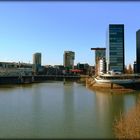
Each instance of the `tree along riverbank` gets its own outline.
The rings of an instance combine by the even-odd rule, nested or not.
[[[116,138],[123,139],[140,139],[140,100],[135,107],[134,107],[130,110],[129,111],[127,114],[121,114],[119,120],[116,120],[115,124],[114,125],[114,130]]]

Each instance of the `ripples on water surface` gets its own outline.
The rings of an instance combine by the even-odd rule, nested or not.
[[[67,82],[64,85],[63,82],[47,82],[45,83],[41,83],[25,85],[8,85],[0,86],[0,138],[112,138],[114,137],[112,129],[113,122],[116,117],[122,112],[127,112],[129,108],[135,105],[139,96],[138,92],[137,94],[129,93],[131,94],[119,94],[119,95],[107,93],[92,91],[88,89],[84,86],[75,82]]]

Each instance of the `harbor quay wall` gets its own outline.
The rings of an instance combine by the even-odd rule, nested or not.
[[[81,77],[81,76],[72,76],[56,75],[31,75],[29,76],[0,76],[0,84],[17,84],[28,83],[32,83],[43,82],[49,80],[65,81],[76,81],[74,80],[78,81],[77,80],[79,81],[81,78],[82,80],[86,78],[82,76],[82,79]]]
[[[140,89],[140,83],[131,83],[127,84],[126,83],[124,84],[107,83],[96,83],[96,81],[91,77],[89,78],[87,78],[86,81],[86,87],[94,90],[98,90],[107,91],[107,90],[112,91],[132,91]]]
[[[75,80],[80,79],[80,77],[68,76],[62,76],[64,75],[60,76],[55,75],[47,76],[43,76],[39,75],[41,76],[37,75],[39,76],[33,76],[33,81],[31,82],[41,82],[49,80],[54,80],[61,81],[66,80],[71,81]]]

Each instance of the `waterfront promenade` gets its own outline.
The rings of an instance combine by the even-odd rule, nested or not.
[[[105,80],[103,79],[99,80],[102,82],[97,82],[94,77],[88,77],[90,78],[86,78],[86,87],[91,89],[96,90],[109,92],[111,92],[109,91],[118,93],[121,92],[131,92],[137,90],[139,90],[140,88],[140,82],[129,82],[129,80],[135,81],[135,80],[139,81],[140,79],[139,77],[136,78],[132,77],[129,79],[119,79],[118,82],[116,78],[115,78],[111,80],[108,80],[108,82],[105,78]],[[117,75],[118,77],[120,76],[118,75]]]

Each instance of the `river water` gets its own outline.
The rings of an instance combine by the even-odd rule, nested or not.
[[[50,81],[45,83],[39,83],[23,85],[8,85],[0,86],[0,138],[114,138],[113,129],[113,123],[115,119],[119,116],[120,112],[126,112],[132,107],[136,104],[140,95],[138,91],[136,93],[122,94],[117,94],[105,93],[88,89],[82,84],[74,82],[67,82],[64,84],[60,81]]]

